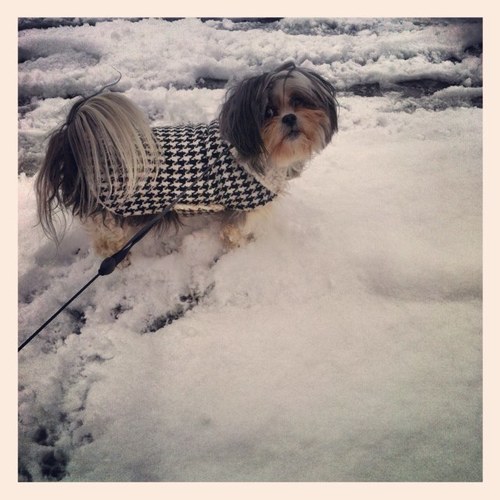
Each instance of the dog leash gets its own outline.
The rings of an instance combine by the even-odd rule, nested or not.
[[[96,275],[88,282],[75,294],[56,312],[32,334],[23,342],[18,346],[18,353],[27,345],[67,307],[72,302],[82,293],[99,277],[111,274],[115,269],[117,265],[123,261],[128,254],[132,247],[136,244],[157,224],[170,212],[178,200],[175,200],[165,207],[163,211],[151,220],[136,233],[119,251],[103,260]]]
[[[164,208],[162,212],[157,215],[152,219],[138,231],[134,235],[119,251],[103,260],[96,275],[91,279],[32,334],[23,342],[18,346],[18,353],[38,335],[70,304],[94,282],[98,277],[111,274],[115,269],[117,265],[123,261],[128,254],[132,247],[136,244],[157,224],[168,214],[179,201],[182,195],[180,193],[175,199]],[[203,179],[210,173],[211,165],[207,164],[205,167],[200,178]]]
[[[157,224],[167,215],[179,201],[182,196],[181,192],[175,199],[164,208],[163,211],[152,219],[144,226],[117,252],[111,256],[104,259],[101,263],[97,274],[90,280],[62,306],[46,321],[18,347],[18,353],[40,333],[70,304],[94,282],[98,277],[107,275],[112,273],[118,264],[124,260],[133,246],[137,243]],[[210,173],[211,165],[207,164],[204,168],[199,179],[205,178]]]

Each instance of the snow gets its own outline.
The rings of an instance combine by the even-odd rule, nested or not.
[[[155,125],[208,121],[216,116],[226,84],[292,59],[321,73],[339,88],[340,128],[331,145],[313,161],[256,228],[254,242],[224,254],[213,223],[196,219],[178,234],[159,242],[149,236],[134,249],[131,266],[99,279],[19,355],[19,480],[48,481],[482,481],[482,115],[481,20],[343,19],[286,19],[272,23],[185,19],[173,22],[157,19],[121,20],[20,31],[19,199],[19,339],[20,343],[96,272],[100,261],[92,252],[78,220],[71,224],[58,250],[37,227],[33,177],[43,155],[44,137],[57,125],[77,93],[91,93],[123,73],[118,88],[140,105]],[[368,86],[369,95],[359,95],[358,85]]]

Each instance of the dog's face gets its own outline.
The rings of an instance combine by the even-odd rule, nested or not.
[[[236,148],[241,160],[261,173],[265,173],[270,169],[278,169],[286,172],[288,178],[298,175],[304,164],[313,154],[322,150],[330,141],[337,128],[337,114],[334,87],[317,74],[289,63],[272,72],[245,80],[229,92],[219,117],[222,136]]]

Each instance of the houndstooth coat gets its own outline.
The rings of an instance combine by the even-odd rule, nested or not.
[[[267,188],[242,166],[236,162],[230,150],[230,145],[220,138],[218,121],[213,121],[207,125],[156,127],[152,129],[162,157],[162,163],[156,177],[154,172],[144,174],[139,180],[137,188],[131,195],[127,195],[119,183],[115,183],[112,189],[105,185],[100,196],[100,202],[108,211],[121,216],[149,215],[161,213],[168,205],[173,204],[172,210],[183,215],[202,213],[212,213],[225,210],[247,211],[266,204],[277,195]]]

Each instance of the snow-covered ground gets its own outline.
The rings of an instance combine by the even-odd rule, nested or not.
[[[208,121],[215,117],[226,86],[249,74],[273,68],[288,58],[315,70],[336,84],[340,109],[339,134],[274,206],[249,245],[223,254],[214,225],[199,220],[162,243],[147,237],[134,251],[132,266],[100,279],[19,355],[19,479],[28,481],[480,481],[482,477],[482,28],[481,20],[382,19],[286,19],[269,23],[252,22],[146,19],[105,21],[83,25],[19,31],[19,339],[20,343],[96,272],[100,261],[90,250],[83,230],[75,220],[58,251],[37,228],[33,178],[43,156],[44,138],[60,121],[75,95],[93,92],[123,73],[118,88],[145,109],[154,125]]]

